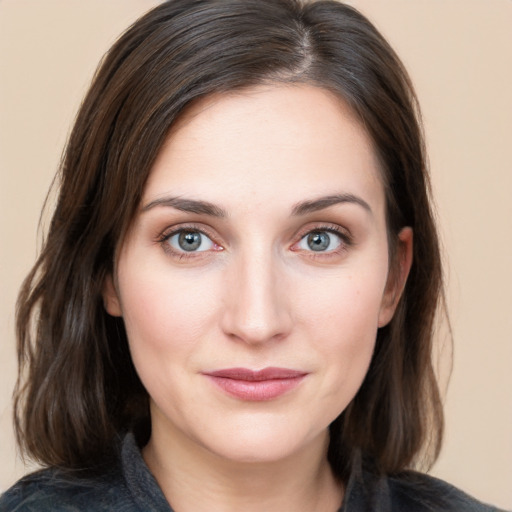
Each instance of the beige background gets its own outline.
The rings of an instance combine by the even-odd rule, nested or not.
[[[449,265],[449,302],[454,334],[454,369],[446,401],[447,423],[446,440],[442,455],[433,472],[481,499],[512,510],[512,156],[512,2],[508,0],[354,0],[350,2],[369,16],[389,39],[408,66],[422,103],[441,228]],[[0,0],[0,443],[0,490],[9,487],[25,470],[16,458],[11,426],[10,398],[16,373],[13,330],[13,307],[18,287],[35,259],[38,217],[76,109],[101,55],[132,20],[155,4],[155,0]]]

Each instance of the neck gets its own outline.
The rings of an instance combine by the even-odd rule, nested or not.
[[[284,459],[261,462],[251,462],[226,459],[194,443],[190,439],[176,433],[160,432],[154,428],[149,444],[143,449],[143,457],[155,477],[168,501],[176,512],[204,512],[213,510],[227,512],[243,510],[247,512],[288,512],[300,510],[304,512],[315,511],[336,512],[341,505],[343,494],[342,486],[334,477],[327,459],[328,432],[318,437],[298,453],[292,454]]]

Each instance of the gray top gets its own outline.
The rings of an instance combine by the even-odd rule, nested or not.
[[[118,461],[93,477],[70,475],[56,469],[48,469],[26,476],[0,497],[0,512],[39,512],[43,511],[66,512],[92,511],[97,512],[113,511],[132,512],[173,512],[156,481],[145,464],[133,435],[127,434],[123,440]],[[423,474],[410,471],[391,477],[374,475],[363,470],[360,463],[356,463],[349,480],[340,512],[495,512],[499,509],[481,503],[445,482]]]

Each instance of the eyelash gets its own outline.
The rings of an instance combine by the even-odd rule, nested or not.
[[[293,243],[291,250],[295,252],[301,251],[300,249],[292,249],[296,246],[306,237],[314,233],[328,233],[336,235],[340,240],[340,246],[333,250],[329,251],[303,251],[308,253],[308,257],[315,258],[326,258],[336,256],[348,250],[354,243],[353,239],[350,233],[336,225],[330,224],[328,225],[322,225],[307,229],[299,233],[297,241]],[[156,242],[160,244],[165,253],[179,260],[190,259],[195,259],[208,256],[211,251],[192,251],[188,253],[174,250],[168,242],[175,235],[185,232],[190,232],[199,233],[211,240],[213,244],[220,248],[213,252],[220,252],[224,249],[214,241],[214,236],[206,230],[195,225],[182,225],[165,231],[157,238]]]

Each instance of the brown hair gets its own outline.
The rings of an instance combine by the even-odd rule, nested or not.
[[[104,310],[102,296],[103,279],[113,270],[115,253],[134,217],[152,164],[172,125],[193,102],[208,95],[271,82],[306,83],[332,90],[352,108],[369,134],[380,160],[387,201],[387,215],[390,249],[397,246],[400,227],[411,226],[414,232],[414,262],[401,300],[392,322],[379,330],[374,357],[364,383],[351,404],[331,426],[329,459],[336,474],[345,479],[353,455],[360,450],[379,472],[394,473],[412,465],[427,445],[433,461],[439,450],[442,431],[442,409],[432,365],[433,326],[442,291],[442,274],[438,242],[429,199],[429,187],[419,112],[413,88],[400,60],[371,23],[354,9],[335,1],[301,2],[297,0],[169,0],[139,19],[107,53],[81,106],[60,169],[60,195],[40,257],[21,288],[17,312],[18,355],[20,370],[15,396],[15,424],[18,442],[25,454],[44,464],[74,469],[99,465],[112,450],[113,440],[124,431],[149,418],[147,395],[131,362],[122,319],[110,317]]]

